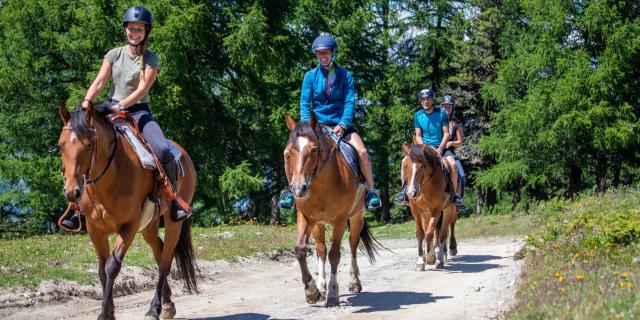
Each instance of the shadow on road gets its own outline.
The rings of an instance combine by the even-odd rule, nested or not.
[[[193,318],[189,318],[192,320],[265,320],[270,319],[270,316],[268,315],[256,313],[240,313],[242,314],[238,314],[223,316],[215,317]]]
[[[449,299],[453,297],[449,296],[434,296],[430,293],[418,292],[408,292],[402,291],[400,292],[364,292],[353,295],[345,295],[347,298],[347,304],[356,307],[367,307],[364,309],[353,312],[356,313],[366,313],[384,311],[397,310],[402,308],[402,306],[431,303],[443,299]]]
[[[459,262],[475,263],[480,262],[484,262],[493,260],[497,260],[505,258],[505,257],[498,256],[492,255],[458,255],[460,256],[450,257],[448,258],[452,261]]]

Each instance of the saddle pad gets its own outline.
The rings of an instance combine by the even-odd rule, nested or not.
[[[114,123],[116,127],[126,138],[130,144],[133,148],[140,161],[143,168],[150,170],[156,170],[156,164],[154,158],[137,136],[133,132],[130,124],[125,120],[121,119],[117,119]]]
[[[338,144],[340,153],[345,159],[349,165],[351,169],[359,183],[364,183],[364,177],[361,173],[359,162],[359,157],[355,148],[350,144],[342,138],[337,136],[329,127],[323,125],[322,131]]]

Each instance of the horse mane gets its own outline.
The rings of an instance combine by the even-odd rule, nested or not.
[[[91,138],[91,131],[86,120],[86,111],[79,107],[77,110],[70,112],[70,125],[73,131],[79,138],[87,140]],[[98,119],[102,120],[106,119],[106,116],[109,105],[109,103],[103,101],[101,102],[96,102],[94,105],[94,115]]]
[[[410,144],[410,150],[408,154],[411,160],[427,165],[430,165],[434,172],[437,167],[437,163],[438,155],[435,149],[425,144]]]
[[[295,145],[297,138],[301,136],[305,136],[311,139],[319,140],[318,134],[314,131],[309,122],[305,121],[299,121],[291,132],[289,138],[289,144]]]

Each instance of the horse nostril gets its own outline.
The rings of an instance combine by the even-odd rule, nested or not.
[[[308,188],[307,184],[303,184],[300,188],[302,190],[300,190],[303,195],[307,190]]]
[[[76,199],[76,200],[80,198],[81,194],[81,193],[79,189],[75,189],[74,192],[74,199]]]

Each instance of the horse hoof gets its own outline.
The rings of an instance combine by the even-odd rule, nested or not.
[[[425,271],[425,264],[416,264],[416,266],[415,270],[418,271]]]
[[[171,303],[162,304],[162,308],[160,316],[161,319],[172,319],[175,317],[176,313],[175,305],[172,301]]]
[[[115,316],[113,315],[106,315],[103,313],[102,313],[96,318],[99,320],[115,320]]]
[[[439,269],[444,269],[444,261],[440,261],[436,264],[436,268]]]
[[[307,291],[306,296],[306,300],[308,304],[315,304],[322,296],[320,292],[318,290],[314,288],[315,290],[309,293]]]
[[[349,292],[354,294],[359,293],[362,291],[362,287],[360,282],[354,282],[349,284]]]
[[[437,262],[436,261],[435,253],[429,253],[427,257],[427,264],[432,265],[433,265]]]
[[[334,307],[339,305],[339,298],[337,297],[330,297],[332,298],[327,298],[327,300],[325,306],[326,307]]]
[[[456,256],[457,254],[457,249],[455,248],[450,248],[450,255],[452,256]]]

